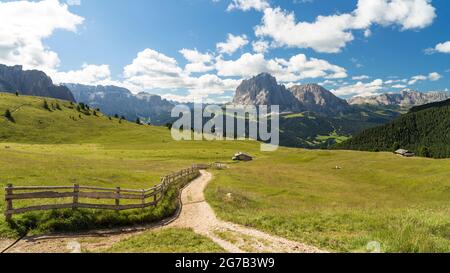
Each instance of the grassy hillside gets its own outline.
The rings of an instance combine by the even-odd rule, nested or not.
[[[187,142],[181,143],[171,140],[170,131],[166,128],[140,125],[104,116],[98,112],[95,116],[92,111],[78,111],[77,106],[68,102],[34,97],[17,96],[0,93],[0,113],[4,113],[10,108],[14,122],[0,115],[0,195],[4,197],[4,188],[8,183],[24,186],[35,186],[42,185],[51,186],[80,184],[86,186],[115,187],[138,189],[148,188],[160,182],[160,177],[194,164],[229,159],[236,151],[236,143],[230,142],[219,144],[212,142]],[[91,214],[77,215],[63,221],[52,221],[52,218],[67,218],[67,213],[56,214],[48,213],[15,217],[19,226],[18,230],[9,230],[4,223],[3,211],[5,207],[4,198],[0,198],[0,234],[11,235],[26,228],[36,229],[40,232],[63,229],[86,228],[116,224],[140,223],[163,216],[174,210],[174,205],[167,201],[164,207],[154,212],[150,211],[145,214],[124,213],[121,219],[113,219],[115,214],[105,214],[103,218],[94,220],[88,225],[79,219],[92,216]],[[22,201],[15,203],[19,206],[40,204],[33,201]],[[242,148],[251,146],[256,148],[255,144],[241,143]],[[50,107],[51,111],[44,107],[44,99]],[[56,108],[57,103],[61,110]],[[35,226],[38,221],[40,226]],[[52,105],[56,106],[54,111]]]
[[[293,239],[306,242],[333,251],[366,251],[366,244],[375,240],[381,243],[384,251],[405,252],[425,252],[450,251],[450,181],[448,177],[450,161],[419,158],[406,159],[397,157],[389,153],[365,153],[348,151],[312,151],[282,148],[273,153],[261,153],[259,143],[226,141],[222,142],[189,141],[176,142],[171,139],[169,129],[138,125],[102,116],[87,115],[75,121],[69,117],[80,117],[76,107],[72,110],[70,103],[58,102],[62,110],[49,111],[43,108],[43,99],[0,94],[0,113],[4,113],[6,109],[20,109],[12,113],[15,124],[1,116],[0,136],[0,196],[4,195],[3,188],[6,183],[18,185],[68,185],[79,183],[83,185],[116,186],[139,189],[158,182],[160,176],[197,162],[229,161],[232,155],[238,151],[247,152],[255,156],[255,161],[248,163],[229,164],[230,169],[215,172],[215,178],[207,191],[207,198],[221,218],[251,226]],[[22,222],[34,219],[65,219],[65,212],[17,217]],[[79,214],[69,220],[75,223],[86,223],[86,215]],[[4,217],[0,215],[0,235],[11,231],[5,229]],[[142,215],[124,215],[130,219],[142,220]],[[124,243],[122,250],[133,251],[129,244]],[[4,200],[0,197],[0,211],[4,211]],[[112,213],[105,218],[112,221],[117,215]],[[55,223],[43,221],[54,229]],[[157,214],[150,211],[147,216]],[[41,231],[49,227],[43,225]]]
[[[450,157],[450,106],[448,101],[414,108],[408,113],[396,120],[386,125],[366,130],[353,138],[337,146],[340,149],[346,149],[372,151],[392,151],[401,148],[408,149],[423,157],[446,158]]]
[[[230,169],[216,172],[214,180],[207,190],[207,199],[221,218],[260,229],[295,240],[306,242],[319,247],[333,251],[367,251],[366,247],[369,242],[376,241],[381,243],[383,251],[394,252],[450,252],[450,180],[447,175],[450,170],[450,160],[439,160],[416,158],[401,158],[389,153],[371,153],[344,151],[309,151],[294,149],[282,149],[270,155],[261,155],[251,163],[232,164]]]

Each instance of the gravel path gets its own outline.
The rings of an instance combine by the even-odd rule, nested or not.
[[[314,247],[275,236],[253,229],[239,225],[219,220],[210,206],[205,200],[204,191],[212,177],[211,173],[202,170],[202,175],[187,186],[182,193],[182,199],[183,207],[179,216],[176,220],[167,225],[167,221],[150,226],[127,230],[123,229],[114,231],[100,232],[95,232],[81,235],[79,234],[63,234],[51,236],[29,237],[25,238],[7,252],[14,253],[76,253],[81,251],[98,252],[109,248],[119,242],[149,230],[155,230],[167,228],[189,228],[201,235],[208,237],[227,251],[233,253],[316,253],[323,252]],[[0,246],[2,242],[0,239]]]
[[[249,252],[256,253],[316,253],[321,251],[317,248],[275,236],[253,229],[239,225],[219,220],[210,206],[205,200],[204,191],[208,184],[212,179],[212,175],[208,172],[202,170],[202,176],[191,183],[182,193],[182,198],[183,208],[179,218],[167,227],[180,228],[191,228],[197,233],[205,236],[209,238],[229,252],[236,253]]]

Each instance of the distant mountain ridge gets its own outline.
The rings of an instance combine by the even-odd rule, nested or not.
[[[250,79],[243,81],[238,87],[233,102],[234,104],[249,105],[279,105],[282,112],[302,112],[307,111],[314,112],[318,114],[332,115],[349,111],[351,108],[346,101],[337,97],[332,93],[321,86],[316,84],[296,85],[287,89],[284,85],[278,84],[276,78],[267,73],[263,73]]]
[[[144,121],[149,122],[155,125],[162,125],[171,121],[171,111],[175,104],[164,99],[159,96],[146,93],[133,94],[128,89],[115,86],[93,86],[78,84],[65,84],[72,92],[78,102],[82,102],[96,108],[100,108],[103,113],[111,116],[115,115],[124,116],[129,120],[136,120],[138,117]]]
[[[424,93],[416,91],[406,89],[398,93],[387,93],[374,96],[364,97],[354,97],[349,100],[349,104],[354,105],[361,105],[365,104],[383,106],[391,106],[412,107],[445,100],[450,99],[450,92],[434,92]]]
[[[0,64],[0,92],[4,92],[13,93],[17,92],[23,95],[46,97],[65,100],[74,102],[75,98],[67,87],[63,86],[54,85],[52,79],[43,72],[41,71],[33,70],[25,71],[22,66],[8,66]]]

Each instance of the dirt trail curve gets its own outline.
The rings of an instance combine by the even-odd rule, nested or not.
[[[80,248],[86,251],[94,252],[103,250],[110,247],[116,243],[151,229],[156,230],[166,228],[189,228],[194,230],[198,234],[206,236],[227,251],[233,253],[243,253],[247,252],[258,253],[315,253],[322,252],[317,248],[275,236],[253,229],[239,225],[219,220],[210,206],[205,200],[204,195],[204,190],[213,177],[209,172],[202,171],[201,176],[188,185],[183,191],[181,198],[183,206],[180,215],[173,221],[161,223],[151,226],[133,230],[118,230],[114,232],[99,232],[82,235],[63,235],[40,237],[33,237],[25,238],[7,252],[23,252],[27,253],[40,252],[56,253],[67,252],[79,252]]]

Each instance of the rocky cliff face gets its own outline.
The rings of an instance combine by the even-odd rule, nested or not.
[[[293,86],[289,89],[295,97],[304,107],[308,111],[324,114],[331,115],[347,112],[351,108],[346,101],[337,97],[332,93],[321,86],[316,84],[307,84],[303,85],[299,85]]]
[[[233,102],[234,104],[245,105],[280,105],[280,111],[298,111],[303,110],[302,106],[289,90],[286,89],[284,85],[279,85],[274,77],[266,73],[264,73],[247,80],[244,80],[238,87]]]
[[[78,102],[83,102],[95,108],[100,108],[103,113],[112,116],[116,114],[123,116],[130,120],[134,120],[139,117],[142,121],[150,122],[155,125],[162,125],[171,120],[170,113],[175,104],[163,99],[159,96],[146,93],[141,93],[137,95],[132,94],[128,89],[115,86],[92,86],[77,84],[65,84],[72,92]]]
[[[244,80],[237,89],[235,97],[233,101],[234,104],[251,105],[280,105],[280,110],[286,112],[296,112],[309,111],[326,115],[333,115],[351,110],[351,108],[346,101],[339,98],[324,88],[316,84],[297,85],[287,89],[283,85],[279,85],[274,77],[268,74],[264,73],[248,80]]]
[[[430,103],[442,101],[450,98],[450,92],[435,92],[423,93],[415,91],[409,90],[404,90],[399,93],[383,94],[375,96],[365,97],[356,97],[349,100],[349,103],[353,105],[361,105],[365,104],[383,106],[394,106],[409,107],[418,106]]]
[[[24,71],[21,66],[15,66],[11,67],[3,65],[0,65],[0,92],[18,93],[24,95],[47,97],[71,101],[75,101],[74,97],[67,87],[54,85],[50,77],[47,76],[44,72],[35,70]]]

